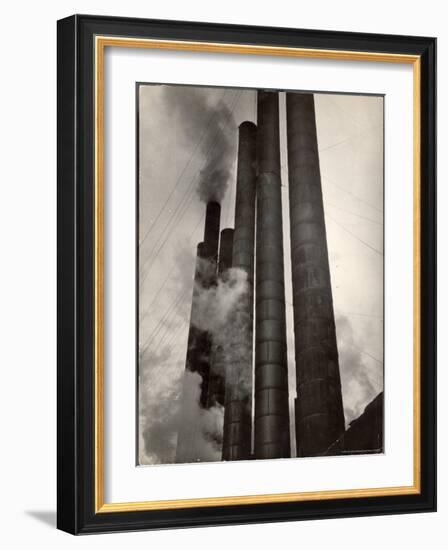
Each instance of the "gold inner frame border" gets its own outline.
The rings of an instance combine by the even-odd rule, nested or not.
[[[95,229],[94,288],[95,295],[94,376],[95,385],[94,394],[95,449],[94,470],[95,513],[142,511],[271,503],[277,503],[419,494],[421,490],[421,429],[420,420],[421,398],[420,378],[421,364],[420,348],[421,276],[421,220],[420,216],[421,160],[420,128],[421,124],[421,56],[384,53],[300,48],[169,40],[130,38],[111,36],[96,36],[94,44],[95,74],[95,168],[94,183],[95,187],[94,224]],[[250,495],[133,502],[105,503],[104,497],[104,196],[104,59],[106,47],[140,48],[215,53],[227,53],[337,60],[380,62],[412,64],[413,70],[413,338],[413,485],[390,487]]]

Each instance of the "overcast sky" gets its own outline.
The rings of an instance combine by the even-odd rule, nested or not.
[[[139,464],[172,462],[176,443],[177,423],[176,414],[181,381],[184,369],[192,291],[196,246],[202,239],[205,205],[200,196],[201,174],[221,162],[219,185],[223,192],[220,229],[234,226],[235,168],[239,124],[247,119],[256,123],[256,93],[252,90],[143,85],[139,89],[139,279],[140,352],[139,371]],[[364,408],[383,388],[383,103],[382,97],[327,94],[315,94],[318,141],[343,396],[346,424],[361,414]],[[285,263],[285,279],[291,413],[296,393],[290,259],[288,181],[285,116],[285,93],[280,93],[280,122]],[[293,457],[296,444],[292,441]]]

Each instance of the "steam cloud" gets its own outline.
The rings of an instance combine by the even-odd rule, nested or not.
[[[173,362],[170,348],[164,347],[158,352],[147,353],[141,360],[142,364],[140,379],[140,464],[159,464],[175,462],[178,433],[192,426],[196,426],[195,448],[203,461],[221,461],[220,443],[222,440],[224,409],[219,403],[205,410],[200,403],[202,378],[198,373],[185,370],[185,358]],[[244,331],[245,319],[239,311],[240,307],[248,295],[249,288],[246,271],[232,267],[215,285],[205,287],[199,284],[195,284],[195,295],[196,305],[191,321],[196,328],[209,334],[213,343],[211,354],[214,355],[219,347],[219,360],[212,363],[223,371],[215,371],[225,376],[230,367],[234,368],[251,353],[251,345]],[[213,263],[203,259],[198,264],[201,275],[198,280],[207,278],[214,267]],[[249,393],[249,387],[242,377],[238,390],[245,394]]]
[[[177,365],[171,364],[166,351],[156,357],[150,357],[149,360],[159,365],[157,371],[140,379],[140,391],[145,393],[145,400],[144,405],[140,407],[140,431],[141,435],[140,464],[155,464],[174,463],[176,456],[177,437],[179,432],[193,425],[198,427],[198,436],[195,440],[195,444],[200,455],[206,461],[219,461],[221,457],[216,442],[222,432],[223,422],[223,408],[218,405],[209,409],[203,409],[199,404],[201,377],[196,373],[184,371],[185,361],[179,361]]]
[[[176,458],[177,439],[178,433],[193,424],[199,427],[199,433],[195,443],[206,461],[220,461],[220,450],[215,446],[222,432],[223,418],[223,409],[220,405],[207,410],[202,408],[199,402],[202,381],[199,374],[185,371],[185,351],[187,331],[183,331],[182,340],[173,343],[166,336],[159,346],[160,338],[155,338],[154,344],[140,354],[139,382],[139,459],[140,465],[174,463]],[[186,292],[191,291],[191,270],[195,261],[187,242],[178,244],[178,253],[176,257],[176,272],[171,293]],[[190,315],[190,301],[186,300],[177,305],[174,316],[169,316],[162,322],[163,328],[159,334],[176,334],[181,325],[188,326]],[[188,407],[186,408],[183,400],[184,392],[188,397]],[[203,270],[210,270],[211,266],[204,263]]]
[[[167,105],[183,139],[188,143],[194,143],[200,140],[199,149],[202,158],[200,164],[204,166],[200,171],[197,191],[200,199],[205,202],[213,200],[219,202],[223,199],[230,181],[231,181],[235,162],[237,141],[236,123],[231,110],[225,101],[221,98],[217,102],[210,99],[210,90],[199,88],[191,88],[180,86],[167,86],[164,90]]]
[[[178,419],[178,427],[179,433],[193,426],[195,427],[195,450],[203,462],[221,461],[221,449],[219,444],[223,430],[224,408],[218,404],[212,407],[206,409],[200,406],[200,400],[202,377],[197,373],[186,370],[184,374],[182,394],[182,405]]]
[[[336,316],[336,325],[338,340],[338,345],[339,361],[344,401],[344,411],[346,427],[355,419],[361,415],[366,407],[383,389],[383,370],[379,364],[374,362],[363,354],[361,350],[361,343],[355,339],[352,327],[349,320],[343,315]]]
[[[251,359],[252,349],[252,341],[248,334],[249,318],[245,304],[249,297],[249,285],[246,272],[239,268],[230,268],[215,286],[197,289],[197,306],[191,322],[199,329],[208,332],[212,340],[212,358],[216,359],[218,353],[218,361],[213,361],[214,372],[222,375],[227,380],[231,375],[231,382],[235,386],[232,390],[241,393],[241,398],[248,395],[251,390],[250,378],[246,372],[246,366]]]
[[[222,439],[224,408],[217,403],[206,410],[200,404],[202,378],[197,372],[185,371],[185,360],[182,356],[178,361],[173,362],[170,349],[166,347],[159,352],[146,355],[143,361],[140,379],[140,464],[163,464],[175,462],[178,433],[193,425],[197,427],[195,445],[203,461],[221,461],[219,444]],[[232,267],[217,284],[206,288],[196,284],[197,306],[191,321],[199,330],[207,331],[212,338],[212,357],[219,348],[219,361],[214,361],[213,365],[223,370],[219,373],[227,377],[232,373],[232,381],[238,380],[236,391],[241,392],[241,397],[250,394],[250,382],[243,374],[238,372],[239,365],[244,365],[252,352],[245,329],[248,320],[244,317],[244,301],[249,297],[249,288],[246,271]],[[363,412],[366,405],[383,389],[382,368],[373,362],[360,351],[363,343],[356,340],[348,317],[337,315],[336,320],[341,377],[344,399],[344,412],[347,426]],[[203,259],[199,265],[202,272],[208,275],[211,263]]]
[[[198,329],[209,332],[214,338],[220,338],[224,331],[226,334],[231,329],[227,326],[230,319],[231,315],[235,310],[237,304],[248,291],[247,275],[244,270],[237,268],[230,268],[226,273],[225,277],[218,280],[217,285],[206,288],[196,285],[197,299],[194,315],[192,318],[192,322]],[[207,260],[202,260],[200,270],[208,273]]]

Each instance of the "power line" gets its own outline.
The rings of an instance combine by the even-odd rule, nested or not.
[[[328,146],[320,149],[318,149],[319,153],[319,154],[326,151],[339,146],[365,134],[376,128],[377,128],[378,125],[374,125],[357,132],[348,137],[343,139]]]
[[[176,332],[173,333],[173,334],[166,344],[166,345],[170,345],[173,340],[177,339],[177,338],[180,334],[183,328],[184,330],[185,326],[185,323],[181,322]]]
[[[197,179],[197,173],[191,179],[189,184],[187,186],[186,190],[177,206],[174,211],[169,218],[158,238],[156,240],[144,264],[145,265],[147,264],[161,240],[165,232],[169,227],[174,218],[181,209],[186,206],[189,201],[193,198],[193,194],[194,184]],[[206,156],[211,152],[212,146],[207,150]],[[218,132],[215,136],[215,145],[218,136]],[[179,219],[180,220],[185,213],[185,209]],[[212,118],[216,116],[216,112],[212,114]],[[233,99],[234,103],[236,98],[237,93]],[[174,227],[171,227],[170,234]],[[208,127],[212,121],[210,119]],[[144,283],[144,279],[140,282]],[[180,181],[178,179],[178,184]],[[140,246],[144,243],[142,242]]]
[[[164,346],[168,346],[173,337],[173,332],[175,334],[180,331],[180,329],[185,327],[185,324],[183,320],[175,327],[174,328],[170,327],[169,326],[163,335],[159,340],[155,348],[155,352],[161,346],[163,342],[166,338],[168,335],[168,339],[167,342],[166,340]],[[184,295],[186,298],[186,293]],[[170,349],[174,349],[172,348],[170,347]]]
[[[367,247],[380,256],[383,257],[383,253],[378,250],[360,238],[341,224],[335,220],[332,216],[327,213],[327,217],[330,219],[337,225],[349,234],[354,238]]]
[[[204,138],[205,137],[213,119],[216,115],[216,112],[213,112],[210,116],[206,126],[203,131],[200,138],[195,147],[188,161],[185,165],[178,178],[162,208],[159,212],[157,216],[151,224],[140,243],[140,246],[143,246],[144,242],[155,226],[168,204],[171,198],[178,187],[183,177],[197,152],[198,152]],[[219,101],[223,101],[227,90],[224,91]]]
[[[336,183],[334,181],[325,177],[324,176],[323,181],[327,182],[336,187],[340,189],[349,195],[351,195],[353,198],[366,205],[378,212],[382,214],[383,214],[383,210],[380,209],[371,204],[351,191]]]
[[[366,355],[378,363],[382,365],[383,363],[383,361],[378,359],[368,352],[365,352],[367,351],[361,349],[356,346],[353,347],[356,347],[362,354]]]
[[[325,204],[342,212],[347,213],[365,220],[370,222],[374,224],[381,225],[382,227],[383,223],[382,222],[374,220],[370,218],[354,212],[343,208],[341,208],[335,205],[330,202],[326,201]]]
[[[382,322],[384,318],[380,316],[363,313],[353,312],[348,312],[339,310],[334,312],[336,317],[340,314],[350,316],[360,316],[372,318],[378,320]],[[293,303],[289,300],[285,300],[285,304],[289,306],[289,307],[293,307]]]
[[[189,203],[193,197],[193,186],[189,190],[190,195],[182,205],[182,200],[178,205],[161,234],[159,238],[155,243],[150,253],[144,262],[142,268],[142,272],[151,260],[154,261],[158,256],[160,252],[167,240],[170,236],[176,224],[173,224],[170,230],[169,229],[164,238],[165,231],[171,224],[179,210],[179,208],[181,213],[177,219],[178,223],[182,218],[186,211]],[[139,285],[142,286],[148,275],[150,271],[150,268],[144,273]],[[163,241],[160,247],[160,241],[163,237]]]
[[[352,312],[340,311],[341,314],[349,316],[359,316],[363,317],[372,318],[382,322],[383,321],[383,317],[369,314],[354,312]]]
[[[171,302],[170,306],[166,309],[164,314],[159,320],[156,326],[153,330],[148,336],[143,345],[141,353],[144,354],[154,339],[160,332],[163,328],[164,324],[169,318],[172,313],[180,302],[181,298],[182,298],[182,294],[180,294]]]
[[[153,256],[153,252],[163,237],[164,232],[170,225],[177,213],[181,210],[177,219],[177,223],[181,220],[187,210],[187,203],[193,198],[193,194],[195,178],[193,178],[180,202],[168,221],[158,240],[152,250],[148,258],[144,261],[143,269],[152,258],[153,262],[158,256],[171,234],[175,226],[175,224],[169,229],[161,245],[157,249],[157,250]],[[240,91],[235,95],[233,105],[229,113],[228,119],[233,115],[234,110],[241,96],[242,92]],[[207,155],[213,152],[218,144],[219,131],[217,132],[214,141],[208,151]],[[147,270],[140,283],[142,286],[149,272]],[[190,195],[187,200],[187,195]]]
[[[330,101],[336,109],[341,114],[343,119],[350,118],[353,124],[358,132],[362,131],[362,126],[361,128],[357,122],[358,121],[353,120],[352,113],[347,113],[347,109],[346,109],[342,106],[341,101],[336,101],[335,97],[331,94],[327,94],[325,99],[330,100]],[[340,98],[341,100],[341,96],[337,96],[339,100]]]
[[[141,318],[143,320],[155,302],[158,297],[160,293],[166,285],[170,277],[176,268],[176,264],[174,263],[171,269],[156,293],[153,299],[149,305],[145,310]],[[202,214],[199,218],[197,223],[192,231],[187,239],[190,239],[196,231],[206,215]]]
[[[350,195],[355,199],[360,202],[373,209],[382,215],[383,215],[383,211],[377,208],[368,202],[356,195],[352,192],[325,177],[321,180],[336,187],[337,187],[346,193]],[[330,205],[338,209],[354,215],[380,225],[383,225],[383,223],[361,215],[356,213],[352,211],[345,210],[331,203],[324,199],[324,205]],[[289,186],[285,184],[281,184],[282,190],[289,194]]]
[[[159,333],[163,328],[164,324],[168,319],[172,313],[177,307],[186,293],[181,290],[176,297],[171,303],[163,315],[154,329],[149,335],[143,344],[141,354],[143,355],[146,351],[154,339]]]

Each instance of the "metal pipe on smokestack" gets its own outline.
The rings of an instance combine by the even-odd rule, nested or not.
[[[262,459],[290,457],[290,420],[289,416],[287,355],[283,243],[279,124],[279,98],[277,92],[259,91],[257,110],[258,142],[257,209],[256,262],[256,308],[255,395],[254,456]]]
[[[226,364],[221,343],[213,342],[210,363],[209,386],[208,391],[207,408],[219,405],[224,406],[225,392],[225,374]],[[232,266],[233,241],[234,231],[231,227],[221,230],[218,265],[218,279],[225,281],[227,272]]]
[[[253,301],[254,265],[255,214],[256,180],[256,125],[246,120],[239,126],[239,134],[235,211],[235,227],[233,241],[232,267],[244,270],[247,276],[248,290],[238,303],[232,321],[235,328],[235,341],[229,342],[232,347],[232,364],[228,365],[226,375],[224,425],[223,442],[223,460],[242,460],[251,458],[252,416],[251,398],[252,392]]]
[[[344,418],[329,264],[319,162],[314,99],[313,94],[286,93],[290,213],[291,249],[297,391],[295,406],[296,422],[296,435],[298,456],[314,456],[323,454],[344,431]]]

